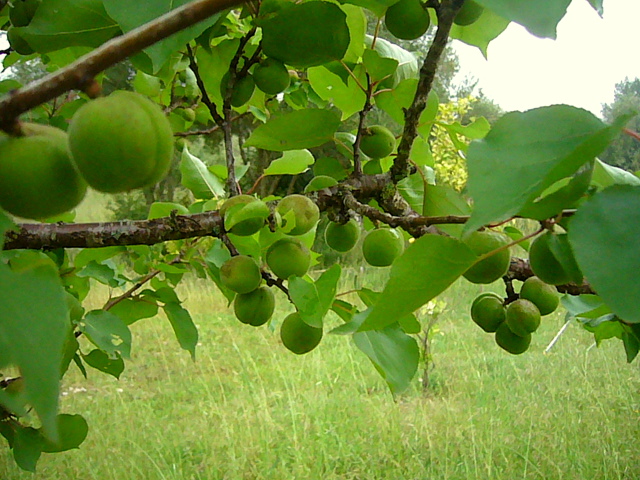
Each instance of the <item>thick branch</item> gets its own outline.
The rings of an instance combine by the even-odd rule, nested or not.
[[[195,24],[221,11],[241,4],[242,0],[196,0],[164,15],[126,34],[113,39],[66,67],[9,94],[0,99],[0,128],[10,131],[19,115],[70,90],[77,89],[83,90],[89,86],[95,76],[109,67],[171,35]]]
[[[397,182],[409,175],[410,169],[409,157],[412,145],[418,134],[417,130],[420,117],[426,106],[428,96],[432,89],[440,59],[446,46],[455,16],[463,4],[462,0],[450,0],[442,3],[437,10],[438,14],[438,26],[437,31],[420,71],[420,77],[416,93],[412,104],[405,112],[405,122],[403,134],[398,149],[398,154],[391,169],[393,182]]]

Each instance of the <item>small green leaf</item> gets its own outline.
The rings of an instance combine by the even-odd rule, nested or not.
[[[364,48],[364,42],[367,25],[367,19],[364,11],[360,8],[353,6],[344,4],[339,6],[345,13],[347,17],[346,19],[349,31],[350,42],[346,53],[342,59],[346,62],[357,62],[362,55]]]
[[[591,184],[594,185],[600,189],[603,189],[613,185],[640,185],[640,178],[620,168],[609,165],[597,159],[596,159],[591,180]]]
[[[147,297],[136,297],[122,300],[111,308],[109,311],[120,318],[126,325],[130,325],[141,319],[154,317],[158,312],[158,305],[154,301]]]
[[[623,185],[610,187],[600,192],[579,208],[569,224],[569,240],[579,265],[592,287],[604,301],[619,317],[628,322],[640,323],[640,283],[637,276],[640,271],[640,246],[637,241],[640,236],[640,187]]]
[[[313,89],[323,100],[332,102],[334,106],[342,111],[341,119],[345,120],[363,108],[366,99],[366,95],[355,80],[350,75],[347,79],[346,83],[337,75],[329,70],[325,67],[312,67],[307,70],[307,74],[310,84]],[[366,84],[366,76],[362,80],[360,85]]]
[[[393,76],[389,83],[392,87],[397,85],[404,80],[412,78],[416,80],[419,76],[419,66],[417,58],[414,54],[393,43],[378,37],[373,48],[382,58],[389,58],[394,59],[398,62],[398,66]],[[373,42],[373,36],[367,35],[365,41],[367,47],[370,48]]]
[[[280,10],[276,15],[260,22],[262,29],[262,47],[266,55],[279,60],[286,64],[298,67],[309,67],[319,65],[343,58],[350,44],[350,35],[345,13],[337,5],[321,1],[311,1],[301,4],[295,4],[288,8]]]
[[[283,156],[272,161],[270,165],[264,170],[264,175],[296,175],[305,172],[314,162],[314,157],[308,150],[304,149],[305,150],[293,150],[284,152]]]
[[[572,0],[546,0],[544,5],[528,0],[475,0],[480,4],[486,7],[498,15],[522,25],[532,34],[543,38],[556,38],[556,26],[566,13],[567,8]]]
[[[389,77],[394,74],[399,64],[398,60],[391,58],[382,58],[379,53],[374,50],[367,48],[363,54],[363,63],[370,77],[372,82],[377,82]]]
[[[88,354],[81,357],[89,366],[109,375],[119,379],[125,368],[124,360],[117,353],[114,358],[110,358],[106,353],[99,349],[95,349]],[[86,378],[86,371],[85,376]]]
[[[117,354],[125,358],[129,358],[131,346],[131,333],[127,325],[116,315],[107,311],[99,310],[93,310],[85,315],[84,319],[80,325],[80,329],[94,345],[109,355],[110,358],[116,358]]]
[[[190,190],[197,199],[209,199],[215,197],[220,197],[225,195],[225,188],[217,176],[210,172],[204,162],[190,153],[186,147],[183,150],[180,165],[180,170],[182,177],[182,185]]]
[[[112,266],[102,263],[97,263],[96,261],[92,260],[76,274],[79,277],[91,278],[99,282],[112,287],[117,287],[122,285],[123,283],[122,279],[117,278],[116,272]]]
[[[57,416],[58,427],[60,435],[60,440],[56,443],[46,440],[42,446],[42,452],[49,453],[56,453],[78,448],[84,441],[88,433],[88,425],[85,419],[80,415],[61,414]]]
[[[487,58],[487,53],[488,45],[506,29],[510,21],[496,14],[490,10],[485,10],[479,19],[471,25],[465,26],[459,26],[454,24],[450,32],[450,37],[458,40],[472,46],[476,46],[482,53],[485,58]]]
[[[404,254],[395,261],[391,269],[390,277],[382,293],[380,301],[374,305],[366,320],[360,328],[362,330],[377,330],[385,327],[395,322],[401,317],[414,311],[441,293],[447,288],[478,259],[466,245],[455,239],[442,236],[430,235],[425,235],[414,242],[405,250]]]
[[[322,328],[322,324],[323,314],[316,286],[313,282],[303,278],[292,276],[288,282],[289,294],[295,306],[303,321],[309,325],[318,328]]]
[[[113,247],[93,248],[87,248],[80,250],[74,260],[74,265],[78,270],[93,261],[100,263],[121,253],[126,252],[126,247],[114,246]]]
[[[632,327],[637,327],[637,325],[633,325],[635,326],[625,328],[622,334],[622,338],[627,358],[627,362],[630,363],[634,360],[640,351],[640,338],[638,335],[640,331],[634,331]]]
[[[13,445],[13,453],[14,459],[17,465],[24,470],[35,473],[36,469],[36,465],[42,453],[42,447],[44,443],[44,439],[38,430],[31,427],[18,427],[15,431]]]
[[[398,324],[388,325],[384,330],[360,332],[353,335],[353,340],[357,347],[367,355],[379,373],[387,383],[392,393],[397,394],[405,390],[409,385],[417,370],[420,355],[416,340],[402,331]]]
[[[319,146],[331,140],[340,125],[340,118],[335,112],[317,109],[303,109],[272,117],[268,122],[256,128],[244,145],[275,151],[298,150]]]
[[[168,217],[173,214],[181,215],[185,215],[189,214],[189,210],[184,205],[172,202],[155,202],[151,204],[147,218],[150,220],[159,218]]]
[[[172,326],[181,348],[190,352],[192,359],[195,360],[195,351],[198,341],[198,331],[188,311],[183,308],[179,303],[166,303],[163,308]]]

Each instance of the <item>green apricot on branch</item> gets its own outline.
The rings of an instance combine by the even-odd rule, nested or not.
[[[476,22],[482,14],[485,8],[472,0],[465,0],[463,6],[454,19],[454,24],[461,26],[467,26],[472,24]]]
[[[483,293],[474,300],[471,307],[471,314],[472,320],[486,332],[491,333],[495,332],[498,328],[506,319],[506,313],[503,300],[500,296],[494,293]]]
[[[531,341],[531,334],[527,334],[523,336],[520,336],[513,333],[506,322],[504,322],[497,328],[495,335],[495,341],[501,348],[510,353],[516,355],[524,353],[529,348]]]
[[[392,153],[396,145],[396,141],[392,132],[384,126],[376,125],[364,129],[362,132],[362,136],[360,142],[360,150],[369,157],[375,159],[386,157]]]
[[[276,208],[276,212],[282,217],[284,232],[290,235],[302,235],[308,232],[315,227],[319,220],[320,215],[318,206],[310,199],[303,195],[297,194],[293,194],[282,199]],[[290,227],[288,218],[291,218],[293,215],[294,226]]]
[[[529,262],[534,275],[541,279],[545,283],[552,285],[558,285],[571,283],[572,279],[571,272],[580,272],[569,243],[567,234],[556,234],[552,232],[547,232],[535,238],[531,245],[529,251]],[[562,255],[557,257],[556,252]]]
[[[81,107],[72,118],[69,129],[69,143],[73,159],[78,169],[89,185],[96,190],[109,193],[123,192],[156,184],[168,173],[173,155],[173,134],[169,122],[159,106],[140,94],[126,91],[116,91],[109,96],[91,101]]]
[[[527,279],[522,286],[519,294],[520,298],[528,300],[535,304],[542,316],[547,315],[555,311],[559,304],[559,297],[555,288],[544,282],[539,278],[534,276]]]
[[[226,261],[220,268],[220,279],[223,285],[235,292],[241,294],[245,294],[251,292],[259,287],[262,280],[260,268],[254,259],[245,255],[237,255]]]
[[[255,89],[255,82],[253,76],[249,74],[240,78],[237,78],[232,88],[230,103],[231,106],[237,108],[241,107],[247,103],[251,98]],[[227,72],[222,78],[220,86],[220,92],[223,99],[225,98],[229,80],[229,73]]]
[[[464,278],[473,283],[480,284],[487,284],[491,283],[505,275],[509,269],[511,257],[508,249],[504,249],[476,263],[463,274]],[[510,243],[510,238],[501,233],[486,230],[472,233],[464,242],[476,255],[481,256],[504,247]]]
[[[322,339],[323,333],[322,328],[313,327],[305,323],[298,312],[294,312],[286,317],[281,326],[280,334],[283,345],[289,350],[296,354],[301,355],[309,352],[316,348]]]
[[[421,0],[401,0],[388,8],[385,15],[385,25],[389,32],[397,38],[405,40],[413,40],[418,38],[425,34],[430,25],[430,18],[428,13],[420,1]]]
[[[257,65],[253,71],[253,78],[257,87],[263,92],[270,95],[275,95],[284,91],[289,85],[291,80],[289,72],[285,65],[278,60],[271,58],[267,58]]]
[[[529,334],[535,332],[538,328],[540,324],[541,318],[540,312],[534,303],[525,299],[519,299],[507,305],[506,312],[506,322],[512,332],[521,337],[525,337]]]
[[[0,141],[0,206],[10,213],[19,217],[31,219],[43,219],[61,214],[75,208],[85,196],[87,185],[74,167],[68,147],[67,134],[61,130],[50,126],[25,123],[21,127],[24,137],[3,137]]]
[[[260,326],[266,323],[271,317],[275,308],[275,296],[269,287],[265,286],[261,286],[256,289],[248,293],[235,295],[234,304],[234,313],[240,322],[253,326]]]
[[[364,239],[362,246],[362,250],[365,261],[373,266],[380,267],[390,266],[403,252],[405,247],[403,235],[395,229],[385,228],[381,228],[369,232]]]
[[[235,211],[234,207],[239,208],[240,205],[245,206],[259,201],[264,207],[265,211],[269,208],[260,200],[253,196],[241,194],[230,198],[224,202],[220,209],[220,215],[225,219],[225,223],[228,223],[229,216]],[[265,225],[265,219],[262,217],[252,217],[240,221],[234,224],[229,230],[232,233],[239,236],[249,236],[258,232]]]
[[[355,219],[350,219],[347,223],[341,224],[334,222],[330,222],[325,231],[325,241],[330,248],[338,252],[344,253],[350,251],[355,246],[359,239],[360,235],[360,227],[358,223]]]
[[[304,276],[310,267],[311,261],[311,257],[309,249],[298,240],[290,237],[285,237],[274,242],[268,249],[266,255],[266,262],[270,269],[277,277],[285,280],[294,275],[300,277]]]

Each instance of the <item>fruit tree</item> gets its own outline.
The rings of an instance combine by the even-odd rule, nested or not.
[[[470,317],[511,355],[526,352],[542,317],[561,305],[599,339],[619,338],[630,362],[640,350],[640,179],[596,158],[624,130],[630,114],[606,124],[585,110],[562,104],[503,115],[492,127],[481,117],[468,124],[436,120],[439,102],[432,86],[447,41],[455,38],[483,50],[513,21],[537,36],[552,39],[570,1],[495,0],[305,0],[195,0],[134,2],[122,0],[17,0],[0,2],[0,16],[10,47],[3,51],[5,67],[38,61],[51,73],[25,86],[10,79],[0,81],[0,286],[0,431],[21,468],[34,471],[39,455],[79,447],[89,427],[81,415],[58,413],[59,380],[68,370],[93,368],[119,378],[132,349],[129,324],[165,312],[180,345],[195,359],[198,331],[174,289],[190,273],[215,282],[240,321],[252,329],[273,321],[286,348],[300,356],[321,347],[328,334],[349,335],[396,394],[409,386],[419,362],[413,313],[461,278],[483,284],[503,278],[506,294],[485,296],[469,305]],[[189,202],[152,204],[149,220],[75,224],[73,210],[89,188],[111,193],[153,186],[174,164],[178,164]],[[320,273],[313,247],[316,234],[338,254],[363,250],[371,268],[389,268],[388,279],[375,297],[353,304],[338,296],[343,265],[337,263]],[[433,182],[432,134],[434,128],[446,131],[466,162],[469,177],[462,192]],[[220,134],[223,165],[208,166],[190,150],[190,137]],[[135,90],[103,94],[106,69],[126,60]],[[431,44],[424,59],[377,35],[383,23],[401,40],[428,35]],[[99,309],[86,311],[83,303],[96,281],[120,290]],[[258,198],[259,184],[272,176],[291,178],[290,188]],[[274,298],[290,302],[294,313],[280,319],[274,312]],[[256,156],[238,154],[238,125],[252,130],[241,147]],[[537,227],[522,233],[510,220],[525,218]],[[383,112],[393,125],[372,121],[372,112]],[[251,160],[266,151],[267,166]],[[256,182],[247,183],[243,176],[249,168]],[[308,188],[296,188],[296,178],[309,182]],[[589,0],[600,14],[603,0]],[[327,317],[343,324],[329,330]],[[317,226],[331,220],[326,233]]]

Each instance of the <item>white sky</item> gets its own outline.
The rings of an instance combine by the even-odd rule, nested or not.
[[[599,116],[601,112],[601,104],[612,102],[615,84],[627,77],[631,78],[640,77],[640,0],[605,0],[604,5],[604,15],[601,19],[586,0],[573,0],[566,15],[558,26],[557,40],[540,39],[530,34],[522,27],[512,23],[502,35],[489,44],[487,61],[478,49],[454,40],[453,45],[459,55],[461,70],[460,75],[474,77],[479,80],[478,87],[506,111],[527,109],[559,103],[569,104],[587,109]]]

